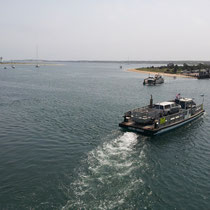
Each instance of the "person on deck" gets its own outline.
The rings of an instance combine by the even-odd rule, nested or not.
[[[176,99],[180,99],[180,95],[182,94],[178,93],[176,96]]]

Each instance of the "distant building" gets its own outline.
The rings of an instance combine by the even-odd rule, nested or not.
[[[198,68],[197,70],[193,70],[190,72],[195,73],[199,73],[200,70]]]
[[[168,63],[167,66],[169,68],[174,68],[174,63]]]
[[[210,73],[209,69],[201,69],[199,72],[198,76],[196,77],[199,79],[201,79],[210,78]]]
[[[183,70],[182,72],[183,74],[187,74],[191,73],[191,72],[187,70]]]

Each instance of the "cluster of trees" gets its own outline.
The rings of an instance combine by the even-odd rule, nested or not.
[[[192,71],[193,70],[209,69],[210,67],[210,66],[206,64],[200,63],[196,65],[187,65],[185,62],[183,65],[183,69],[186,70]]]
[[[210,69],[210,65],[204,64],[205,63],[200,63],[196,65],[189,65],[185,63],[182,65],[174,65],[173,63],[169,63],[167,66],[167,71],[173,73],[181,72],[182,71],[186,71],[184,70],[191,72],[194,70],[209,69]]]
[[[168,63],[167,65],[156,67],[153,66],[147,67],[148,70],[158,72],[172,73],[173,74],[180,73],[184,71],[187,71],[192,73],[195,70],[202,70],[200,69],[210,70],[210,64],[198,63],[199,64],[190,65],[186,63],[181,64],[183,65],[179,65],[172,63]]]

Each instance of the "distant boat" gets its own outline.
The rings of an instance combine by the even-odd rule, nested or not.
[[[148,78],[144,79],[143,85],[154,85],[164,83],[164,80],[162,76],[158,74],[156,74],[155,77],[153,77],[149,76]]]
[[[41,66],[38,64],[38,46],[36,46],[36,57],[37,63],[35,67],[38,68]]]
[[[15,66],[14,65],[10,66],[14,69],[15,69]]]
[[[6,65],[4,68],[5,69],[7,69]]]
[[[120,69],[122,69],[122,65],[121,64]]]

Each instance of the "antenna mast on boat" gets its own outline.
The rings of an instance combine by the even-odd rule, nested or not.
[[[202,105],[204,102],[204,96],[206,95],[203,94],[199,95],[203,98]]]
[[[150,103],[150,108],[154,107],[153,106],[153,99],[151,94]]]
[[[36,45],[36,62],[37,60],[36,68],[39,68],[40,66],[38,63],[38,45]]]

